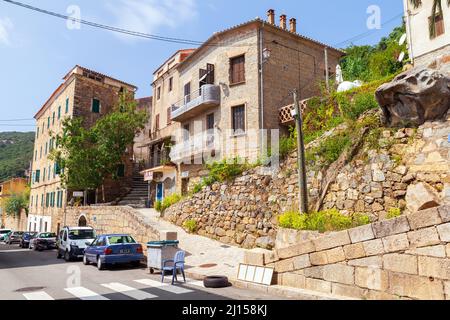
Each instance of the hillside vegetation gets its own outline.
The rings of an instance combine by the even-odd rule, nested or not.
[[[29,132],[25,133],[19,132],[0,132],[0,182],[12,177],[23,177],[26,171],[29,167],[30,162],[32,161],[32,157],[34,144],[34,139],[35,135],[34,132]]]

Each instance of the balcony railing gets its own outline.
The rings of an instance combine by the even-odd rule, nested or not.
[[[220,87],[215,85],[203,85],[200,89],[184,97],[183,99],[172,106],[171,115],[172,120],[180,122],[187,120],[200,114],[208,109],[208,108],[213,107],[220,105]]]

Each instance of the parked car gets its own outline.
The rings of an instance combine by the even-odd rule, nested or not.
[[[34,236],[37,235],[37,232],[25,232],[22,237],[20,241],[19,246],[23,248],[29,248],[30,243],[30,239]]]
[[[12,231],[11,229],[0,229],[0,241],[5,241],[5,237],[6,239]]]
[[[142,245],[135,242],[132,236],[125,234],[111,234],[107,235],[98,236],[92,243],[85,243],[90,245],[86,249],[83,258],[83,263],[87,265],[94,262],[101,271],[109,265],[130,263],[134,266],[138,266],[144,258]]]
[[[95,238],[95,230],[91,227],[64,227],[60,232],[58,239],[57,246],[58,246],[57,257],[58,259],[62,257],[67,261],[82,258],[85,250],[87,246],[85,242],[92,243]]]
[[[16,243],[20,243],[23,235],[25,233],[22,231],[15,231],[10,234],[5,242],[9,245]]]
[[[54,233],[46,232],[42,232],[35,235],[32,239],[31,237],[29,248],[32,249],[40,251],[45,250],[51,249],[55,249],[56,247],[56,234]]]

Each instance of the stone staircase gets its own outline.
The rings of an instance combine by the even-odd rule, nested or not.
[[[129,206],[133,208],[145,208],[146,202],[148,198],[148,183],[144,181],[144,177],[140,174],[136,167],[133,173],[133,180],[132,191],[117,204],[124,206]]]

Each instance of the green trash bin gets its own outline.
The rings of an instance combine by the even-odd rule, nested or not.
[[[149,272],[153,274],[157,270],[162,270],[162,265],[164,260],[168,260],[173,259],[175,255],[179,250],[178,246],[179,242],[178,240],[172,240],[170,241],[152,241],[147,243],[147,265]]]

